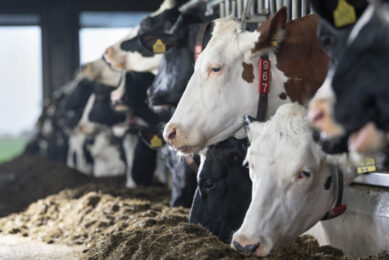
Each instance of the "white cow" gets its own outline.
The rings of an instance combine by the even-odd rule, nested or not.
[[[164,137],[168,144],[184,153],[190,153],[197,152],[203,148],[221,141],[233,135],[239,138],[244,137],[242,114],[256,115],[259,95],[257,91],[259,82],[259,59],[262,54],[268,53],[271,64],[271,86],[268,103],[267,116],[272,116],[280,105],[292,101],[307,102],[321,84],[326,74],[328,59],[319,46],[316,36],[316,31],[318,20],[317,16],[311,15],[286,23],[287,17],[286,8],[282,8],[275,15],[253,32],[241,31],[241,23],[232,18],[224,18],[216,20],[211,40],[197,60],[194,72],[173,116],[164,129]]]
[[[335,208],[339,195],[340,188],[339,173],[343,174],[343,182],[346,186],[355,178],[354,167],[358,162],[354,157],[343,154],[334,156],[329,156],[322,151],[319,145],[313,141],[310,127],[306,115],[306,109],[298,104],[287,104],[280,107],[273,117],[265,123],[254,122],[248,125],[248,136],[251,142],[246,159],[249,163],[250,177],[253,183],[252,200],[242,225],[233,236],[232,248],[262,256],[269,254],[273,246],[279,246],[295,238],[310,228],[324,217],[326,213]],[[345,209],[341,207],[337,209]]]
[[[96,177],[104,177],[124,175],[126,171],[126,164],[121,157],[120,150],[120,143],[116,143],[112,142],[111,137],[112,134],[107,131],[102,131],[96,136],[93,144],[89,146],[90,151],[94,159],[93,170],[93,175]]]
[[[111,46],[107,48],[104,54],[104,58],[115,68],[120,70],[131,71],[145,72],[149,71],[155,74],[157,73],[157,70],[162,60],[162,53],[158,54],[153,54],[150,50],[146,50],[143,46],[140,45],[140,39],[138,38],[140,27],[141,26],[137,26],[131,29],[130,33],[118,42]],[[159,9],[147,16],[144,20],[151,19],[159,19],[155,17],[160,15],[164,12],[172,9],[177,7],[177,0],[164,0]],[[122,44],[125,42],[129,43],[128,50],[124,50]],[[160,26],[165,21],[161,19],[158,24],[155,24],[155,26]]]
[[[69,147],[67,159],[67,165],[68,167],[76,169],[81,172],[87,175],[93,175],[93,161],[89,161],[85,152],[90,152],[84,150],[88,148],[86,147],[86,143],[88,136],[81,132],[76,129],[71,134],[69,138]]]

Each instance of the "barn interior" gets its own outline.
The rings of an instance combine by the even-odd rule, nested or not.
[[[180,73],[188,73],[183,70],[176,74],[160,76],[162,65],[177,57],[185,61],[184,51],[171,54],[170,50],[177,47],[178,43],[169,43],[180,35],[178,19],[187,14],[191,23],[203,25],[195,35],[187,34],[180,43],[192,40],[195,49],[191,46],[189,60],[192,75],[195,62],[211,36],[212,20],[233,15],[251,33],[286,6],[288,22],[314,13],[310,0],[147,0],[139,1],[99,0],[0,0],[0,77],[2,81],[0,100],[0,118],[4,119],[0,127],[0,259],[263,259],[238,249],[232,240],[232,235],[241,226],[246,210],[224,238],[221,224],[213,231],[214,225],[222,220],[194,219],[196,201],[202,190],[197,186],[208,158],[208,151],[186,155],[171,149],[163,130],[177,107],[178,100],[157,104],[151,109],[153,102],[150,97],[158,84],[178,83]],[[340,216],[317,223],[287,243],[275,246],[265,259],[389,259],[389,187],[389,170],[376,164],[372,160],[354,169],[361,172],[342,192],[343,203],[348,209]],[[132,57],[133,61],[111,62],[115,48]],[[180,90],[173,89],[171,95],[164,93],[166,99],[182,95],[189,80],[188,77]],[[224,215],[223,211],[215,214],[224,220],[239,215],[238,209]],[[97,113],[91,106],[96,100],[101,102],[104,112]],[[232,195],[225,190],[223,200],[243,196],[243,192]],[[173,18],[159,17],[167,11],[174,10]],[[247,157],[239,155],[239,168]],[[338,0],[352,5],[358,0]],[[213,190],[215,184],[206,182],[207,188]],[[250,184],[247,207],[252,198]],[[226,201],[218,201],[213,207],[217,208]],[[174,19],[171,24],[167,25],[166,19]],[[221,168],[211,167],[211,173]],[[158,67],[148,66],[154,62]],[[77,93],[82,88],[87,92]]]

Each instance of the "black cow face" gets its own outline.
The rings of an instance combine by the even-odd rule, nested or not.
[[[249,177],[249,170],[243,164],[246,152],[246,140],[238,140],[234,138],[229,139],[209,148],[206,154],[206,158],[202,163],[201,171],[198,175],[198,187],[196,191],[190,215],[190,223],[200,223],[226,243],[230,243],[233,232],[240,227],[251,200],[252,183]]]
[[[94,90],[93,92],[95,96],[95,100],[93,104],[92,108],[88,116],[88,119],[93,122],[99,123],[104,125],[111,126],[125,121],[126,115],[122,113],[115,111],[111,105],[111,96],[110,98],[111,92],[116,88],[99,83],[95,83]]]
[[[66,128],[73,129],[77,125],[82,116],[83,111],[91,94],[92,94],[94,86],[94,82],[85,79],[80,81],[76,87],[65,100],[63,109],[64,111],[64,124]]]
[[[361,29],[355,39],[351,40],[350,36],[344,46],[343,53],[339,57],[335,66],[333,67],[334,73],[332,80],[332,87],[336,97],[336,102],[334,108],[334,115],[336,120],[342,124],[346,132],[350,133],[360,129],[369,122],[374,122],[377,127],[385,131],[389,131],[389,92],[388,88],[389,76],[388,72],[389,58],[389,25],[383,16],[388,14],[381,14],[381,10],[374,9],[369,21]],[[373,7],[370,7],[364,12],[368,13]]]
[[[178,103],[194,70],[194,50],[197,33],[201,25],[201,18],[192,14],[187,14],[180,16],[172,30],[170,37],[166,35],[162,38],[167,42],[169,47],[164,56],[160,66],[155,80],[152,86],[149,90],[149,100],[152,105],[171,105],[176,106]],[[210,30],[207,30],[204,37],[203,47],[204,49],[210,38],[211,34]]]
[[[369,122],[374,122],[377,127],[385,131],[389,131],[389,92],[386,88],[389,76],[386,72],[387,62],[389,55],[389,39],[388,35],[389,29],[387,21],[388,10],[378,4],[371,4],[367,10],[367,1],[348,1],[355,9],[357,19],[356,23],[338,29],[332,21],[332,14],[335,3],[325,6],[322,1],[312,1],[314,9],[322,18],[319,34],[319,38],[323,47],[331,57],[331,61],[328,78],[336,98],[336,102],[333,110],[335,119],[343,126],[347,136],[357,131]]]
[[[139,30],[138,35],[134,38],[128,40],[121,43],[121,49],[125,51],[138,52],[145,57],[152,57],[154,54],[152,48],[148,48],[143,45],[143,41],[141,39],[146,35],[150,33],[168,33],[173,26],[179,15],[178,6],[177,4],[174,8],[168,9],[159,14],[155,16],[150,15],[141,21]],[[156,43],[154,39],[153,44]]]

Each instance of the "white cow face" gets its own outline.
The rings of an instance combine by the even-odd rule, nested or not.
[[[138,26],[131,29],[130,33],[118,42],[111,46],[107,48],[104,54],[105,60],[111,64],[113,68],[120,70],[128,71],[147,72],[147,71],[156,72],[161,62],[162,58],[162,54],[149,54],[145,56],[137,50],[140,48],[140,43],[138,39],[139,26]],[[129,42],[134,44],[134,51],[127,51],[122,48],[122,44],[125,42]]]
[[[115,144],[111,142],[109,133],[103,131],[96,136],[94,144],[89,147],[89,148],[94,159],[93,172],[94,177],[104,177],[113,176],[124,175],[126,170],[126,166],[125,162],[121,159],[120,152],[119,144]]]
[[[248,126],[251,143],[247,156],[250,169],[250,177],[253,183],[252,200],[242,225],[233,236],[232,246],[239,250],[244,250],[261,256],[269,254],[272,248],[295,238],[318,222],[332,206],[335,200],[337,189],[334,184],[329,187],[325,185],[329,177],[334,182],[334,168],[328,163],[326,156],[312,140],[311,133],[306,117],[306,110],[298,104],[287,104],[280,107],[272,119],[265,123],[254,122]]]
[[[205,147],[221,141],[232,135],[241,138],[245,135],[242,129],[242,114],[255,115],[257,107],[258,97],[257,89],[258,83],[258,62],[260,54],[266,49],[275,60],[273,50],[268,39],[261,39],[259,31],[252,32],[240,30],[241,23],[230,17],[216,20],[212,38],[196,62],[194,72],[172,118],[165,128],[164,137],[168,144],[184,153],[196,152]],[[277,14],[268,22],[275,25],[268,27],[276,33],[286,24],[286,9],[284,18],[282,12]],[[258,49],[258,45],[268,46]],[[275,75],[279,80],[283,76]],[[274,85],[283,85],[277,81]],[[276,24],[283,24],[278,27]]]
[[[77,79],[80,80],[86,78],[92,81],[98,82],[106,85],[113,86],[117,86],[119,85],[122,74],[118,71],[113,70],[103,59],[96,59],[98,60],[84,64],[80,72],[77,76]]]

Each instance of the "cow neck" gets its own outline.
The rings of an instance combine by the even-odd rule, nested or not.
[[[212,21],[208,21],[201,24],[198,31],[197,31],[195,44],[194,49],[194,61],[196,61],[199,55],[200,55],[204,48],[204,40],[207,29],[211,22]]]
[[[336,166],[334,173],[335,176],[331,176],[337,180],[337,182],[336,187],[334,184],[335,190],[336,188],[337,198],[334,207],[329,211],[325,214],[325,216],[320,220],[323,221],[328,220],[336,217],[342,214],[346,211],[347,207],[347,205],[346,204],[342,204],[343,194],[344,187],[343,174],[340,169]]]
[[[259,73],[258,90],[259,96],[257,109],[257,113],[256,117],[258,121],[262,122],[266,121],[266,117],[268,105],[268,96],[270,89],[271,65],[269,57],[267,53],[260,56],[259,65]]]

